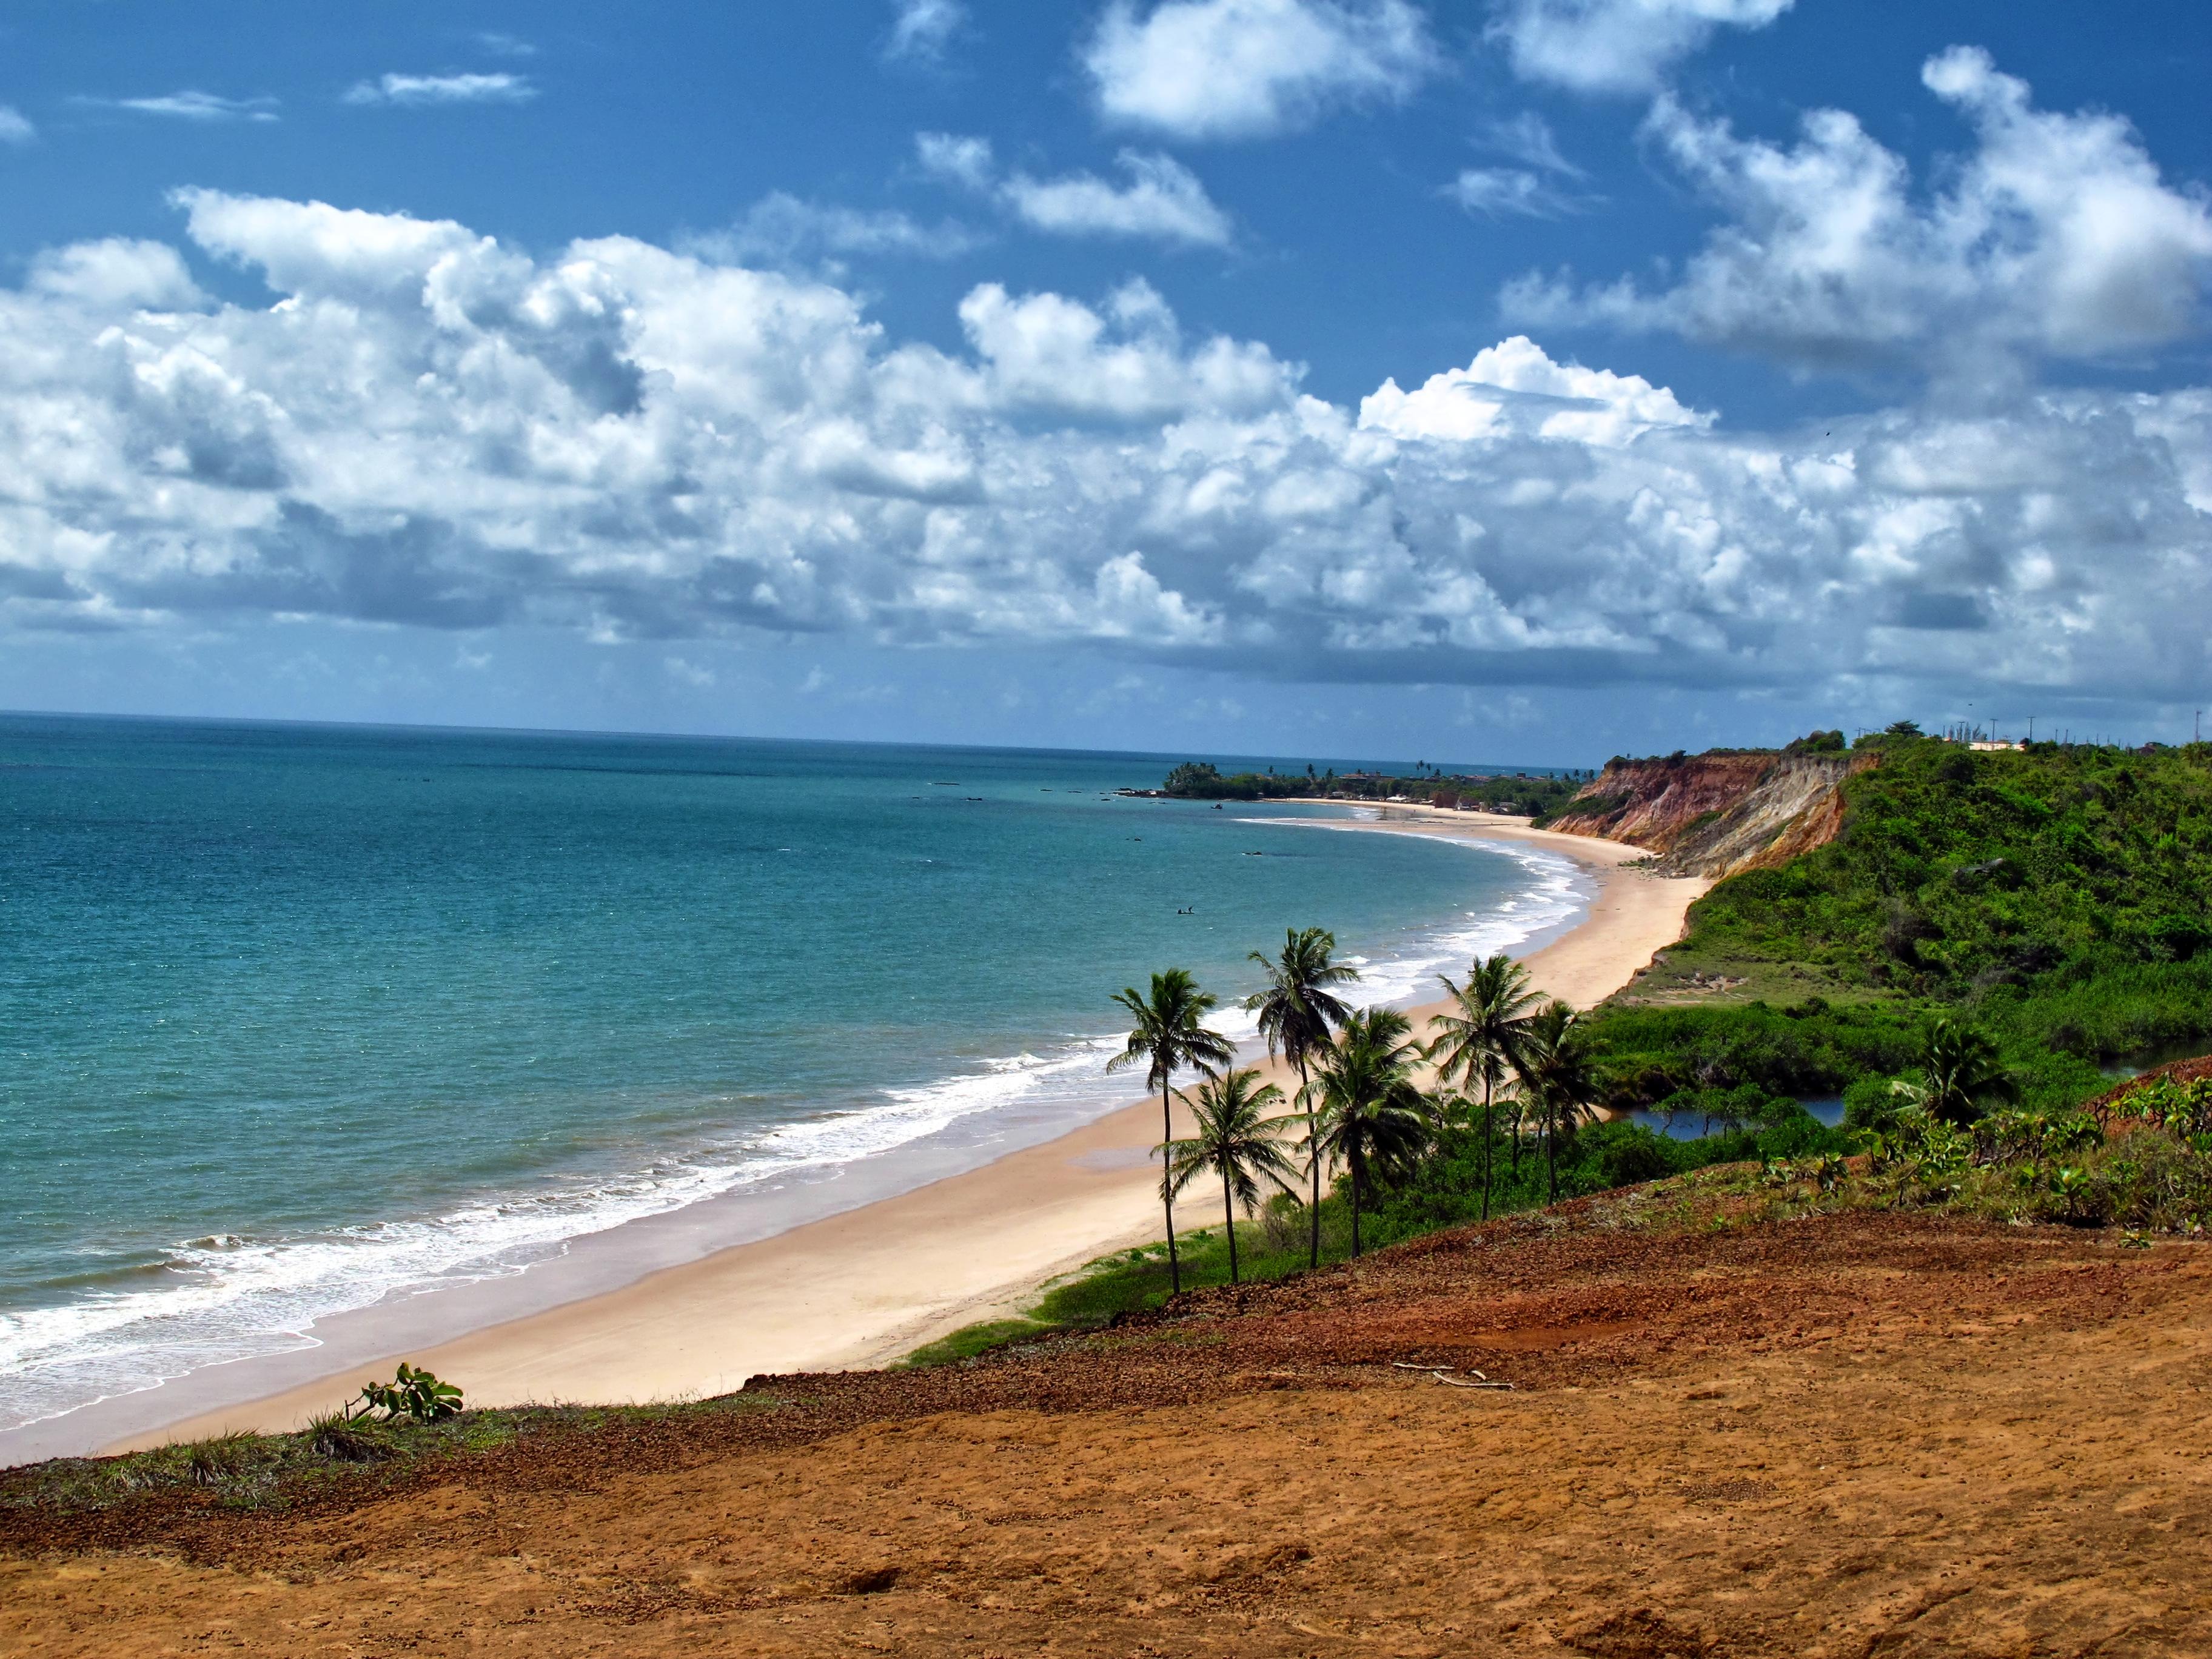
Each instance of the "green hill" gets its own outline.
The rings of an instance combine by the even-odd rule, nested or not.
[[[1689,933],[1656,969],[1598,1014],[1620,1104],[1745,1086],[1805,1096],[1909,1065],[1917,1032],[1938,1012],[1976,1024],[1997,1040],[2039,1105],[2068,1104],[2101,1086],[2105,1069],[2212,1046],[2212,744],[2136,750],[2036,744],[2023,751],[1978,752],[1933,738],[1884,738],[1880,765],[1844,784],[1844,820],[1835,841],[1778,869],[1747,872],[1721,883],[1692,910]]]

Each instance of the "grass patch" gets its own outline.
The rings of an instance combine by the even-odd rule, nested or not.
[[[762,1395],[727,1395],[696,1402],[638,1407],[529,1407],[469,1411],[432,1423],[319,1418],[301,1432],[276,1435],[238,1433],[105,1458],[60,1458],[0,1474],[0,1510],[40,1510],[57,1514],[104,1510],[161,1496],[188,1496],[221,1509],[244,1511],[281,1510],[337,1491],[386,1486],[426,1465],[496,1452],[526,1440],[592,1434],[612,1428],[775,1409],[783,1402]]]
[[[1672,1095],[1753,1086],[1777,1094],[1842,1093],[1857,1081],[1905,1070],[1920,1032],[1937,1013],[1972,1023],[1995,1039],[2033,1107],[2059,1111],[2105,1087],[2104,1066],[2203,1051],[2212,1036],[2212,744],[2142,751],[2037,744],[2026,752],[1978,753],[1932,739],[1882,738],[1881,764],[1844,782],[1845,818],[1837,840],[1778,869],[1748,872],[1719,884],[1692,908],[1686,939],[1594,1015],[1620,1104],[1659,1104]]]
[[[1569,1199],[1673,1176],[1678,1205],[1706,1190],[1698,1172],[1727,1163],[1838,1154],[1850,1144],[1843,1133],[1825,1128],[1789,1100],[1760,1100],[1740,1111],[1741,1126],[1692,1140],[1674,1140],[1629,1122],[1584,1126],[1562,1148],[1559,1195]],[[1117,1317],[1154,1311],[1170,1301],[1172,1280],[1164,1242],[1115,1252],[1045,1287],[1024,1316],[969,1326],[908,1356],[906,1364],[965,1363],[1010,1345],[1109,1328]],[[1369,1250],[1481,1219],[1484,1139],[1476,1129],[1449,1130],[1411,1176],[1371,1197],[1361,1214],[1363,1240]],[[1259,1218],[1237,1224],[1239,1275],[1245,1283],[1273,1282],[1308,1270],[1310,1262],[1308,1208],[1285,1194],[1273,1200]],[[1500,1132],[1489,1138],[1492,1217],[1535,1211],[1550,1202],[1550,1181],[1540,1147],[1523,1142],[1516,1159],[1510,1139]],[[1227,1236],[1218,1224],[1178,1236],[1182,1286],[1186,1291],[1229,1284]],[[1325,1194],[1322,1206],[1320,1265],[1326,1269],[1351,1258],[1348,1196],[1341,1188]]]
[[[1054,1326],[1027,1316],[985,1321],[961,1328],[946,1336],[920,1347],[897,1364],[896,1368],[921,1368],[955,1363],[1029,1339],[1052,1334]]]

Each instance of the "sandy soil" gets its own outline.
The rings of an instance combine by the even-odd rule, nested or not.
[[[242,1429],[286,1431],[354,1395],[364,1376],[406,1358],[461,1385],[473,1405],[567,1401],[626,1402],[701,1397],[734,1390],[756,1373],[882,1364],[953,1328],[1027,1304],[1039,1282],[1119,1247],[1161,1237],[1156,1175],[1146,1155],[1161,1137],[1157,1099],[971,1172],[646,1278],[631,1285],[425,1349],[404,1351],[284,1393],[191,1417],[117,1443],[117,1450]],[[1576,858],[1600,883],[1587,920],[1528,959],[1539,986],[1581,1006],[1602,1000],[1680,933],[1686,908],[1707,883],[1649,877],[1619,866],[1645,855],[1625,845],[1532,830],[1516,819],[1396,808],[1378,830],[1523,841]]]
[[[1650,1196],[1612,1197],[1425,1241],[1296,1282],[1194,1296],[1176,1314],[965,1368],[766,1379],[748,1394],[760,1409],[521,1447],[425,1473],[413,1489],[270,1517],[229,1515],[190,1499],[70,1522],[0,1507],[0,1651],[120,1659],[164,1654],[421,1655],[1585,1655],[1610,1659],[1745,1656],[2166,1655],[2212,1652],[2212,1486],[2201,1426],[2212,1369],[2212,1258],[2199,1243],[2128,1250],[2100,1235],[1850,1213],[1731,1226],[1623,1224]],[[1402,1364],[1483,1369],[1516,1392],[1454,1389]]]

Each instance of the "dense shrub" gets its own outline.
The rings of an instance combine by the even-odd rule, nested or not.
[[[1910,1067],[1927,1024],[1943,1012],[1988,1032],[2019,1076],[2026,1105],[2055,1110],[2098,1091],[2110,1062],[2212,1048],[2212,744],[2140,751],[2039,744],[2027,751],[1984,753],[1898,732],[1883,738],[1880,765],[1846,781],[1844,823],[1836,841],[1778,869],[1747,872],[1721,883],[1693,908],[1683,951],[1698,960],[1804,964],[1854,997],[1834,1006],[1818,996],[1790,1007],[1607,1008],[1598,1015],[1617,1104],[1656,1104],[1683,1091],[1729,1090],[1746,1085],[1799,1097],[1845,1092]],[[1853,1096],[1862,1121],[1881,1114],[1864,1091]]]

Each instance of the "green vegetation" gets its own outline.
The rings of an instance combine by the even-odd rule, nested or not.
[[[1318,1109],[1310,1092],[1310,1060],[1328,1047],[1333,1029],[1342,1026],[1352,1011],[1331,989],[1358,979],[1356,969],[1333,962],[1334,935],[1321,928],[1288,929],[1282,953],[1272,960],[1258,951],[1249,954],[1267,975],[1267,988],[1247,999],[1245,1011],[1254,1013],[1272,1058],[1279,1054],[1298,1073],[1301,1099],[1306,1103],[1310,1200],[1313,1225],[1310,1244],[1310,1267],[1320,1266],[1319,1207],[1322,1198]]]
[[[1923,1047],[1919,1080],[1899,1080],[1892,1085],[1892,1093],[1907,1101],[1930,1117],[1958,1128],[1970,1125],[1994,1104],[2016,1102],[2019,1088],[1998,1058],[1995,1044],[1983,1034],[1940,1018],[1930,1028]]]
[[[392,1383],[368,1382],[356,1399],[345,1407],[313,1417],[306,1433],[312,1450],[325,1457],[356,1463],[379,1462],[398,1455],[401,1443],[391,1431],[398,1423],[434,1424],[459,1415],[463,1409],[463,1391],[426,1370],[401,1361]]]
[[[1186,1288],[1280,1277],[1446,1227],[1733,1160],[1840,1153],[1847,1141],[1788,1099],[1732,1102],[1717,1116],[1721,1132],[1685,1142],[1631,1122],[1589,1123],[1600,1088],[1589,1024],[1558,1000],[1536,1008],[1525,969],[1502,953],[1474,963],[1463,984],[1445,980],[1456,1011],[1435,1019],[1424,1045],[1405,1015],[1385,1008],[1349,1010],[1325,988],[1355,977],[1329,960],[1334,940],[1318,929],[1289,933],[1281,957],[1269,961],[1270,987],[1249,1001],[1278,1050],[1295,1050],[1303,1080],[1293,1115],[1261,1116],[1277,1090],[1256,1088],[1256,1072],[1219,1072],[1223,1061],[1205,1061],[1206,1079],[1188,1096],[1200,1133],[1169,1144],[1164,1197],[1208,1171],[1223,1178],[1224,1224],[1103,1257],[1066,1280],[1047,1286],[1025,1316],[969,1327],[909,1356],[908,1364],[945,1364],[1157,1307]],[[1115,1000],[1133,1013],[1168,1003],[1201,1012],[1213,1005],[1182,969],[1155,976],[1152,1000],[1125,991]],[[1300,1124],[1314,1178],[1323,1162],[1339,1173],[1318,1200],[1300,1195],[1297,1172],[1271,1142]],[[1148,1012],[1131,1037],[1130,1058],[1158,1053],[1163,1015]],[[1187,1042],[1212,1036],[1181,1014]],[[1522,1157],[1532,1125],[1546,1155]],[[1417,1084],[1424,1063],[1436,1079],[1428,1091]],[[1279,1189],[1259,1206],[1263,1180]],[[1464,1090],[1480,1081],[1480,1103]]]
[[[1504,1131],[1485,1137],[1478,1122],[1443,1128],[1401,1178],[1383,1183],[1361,1204],[1360,1249],[1369,1251],[1480,1219],[1484,1171],[1495,1176],[1489,1200],[1492,1217],[1542,1209],[1550,1200],[1546,1166],[1533,1156],[1510,1171],[1511,1141]],[[1628,1121],[1583,1125],[1563,1142],[1558,1168],[1559,1194],[1571,1200],[1721,1165],[1836,1156],[1849,1147],[1846,1135],[1822,1127],[1793,1102],[1783,1102],[1773,1122],[1733,1127],[1696,1140],[1673,1139]],[[1158,1309],[1173,1292],[1164,1243],[1114,1253],[1044,1288],[1024,1317],[970,1326],[909,1355],[910,1366],[956,1363],[1008,1346],[1108,1327],[1118,1316]],[[1237,1231],[1241,1281],[1264,1282],[1309,1270],[1309,1208],[1294,1193],[1279,1192]],[[1185,1233],[1180,1242],[1181,1285],[1186,1290],[1231,1284],[1228,1243],[1221,1228]],[[1354,1255],[1348,1179],[1340,1179],[1324,1197],[1318,1216],[1322,1266],[1348,1261]]]
[[[785,1402],[761,1395],[741,1395],[687,1404],[617,1407],[532,1407],[460,1412],[425,1421],[409,1416],[349,1419],[334,1411],[299,1433],[279,1435],[236,1433],[114,1457],[58,1459],[0,1474],[0,1508],[38,1508],[53,1514],[106,1510],[139,1501],[183,1495],[223,1510],[263,1511],[297,1507],[328,1492],[387,1487],[427,1463],[498,1452],[524,1441],[544,1445],[564,1437],[684,1419],[781,1410]],[[331,1437],[333,1424],[344,1437]]]
[[[1142,1060],[1146,1066],[1147,1085],[1160,1090],[1163,1109],[1163,1144],[1173,1139],[1170,1090],[1174,1073],[1188,1066],[1212,1069],[1229,1064],[1234,1049],[1224,1037],[1202,1024],[1203,1017],[1217,1005],[1214,997],[1200,990],[1193,976],[1186,969],[1172,969],[1152,975],[1148,994],[1128,987],[1114,997],[1134,1021],[1123,1052],[1107,1062],[1109,1073]],[[1179,1285],[1173,1212],[1174,1188],[1164,1181],[1162,1190],[1171,1278]]]
[[[1395,800],[1529,815],[1540,820],[1557,814],[1594,775],[1578,770],[1545,775],[1464,775],[1424,769],[1409,776],[1360,772],[1340,775],[1331,769],[1317,774],[1310,765],[1304,774],[1245,773],[1224,775],[1211,763],[1185,762],[1170,770],[1161,792],[1177,799],[1254,800],[1316,798],[1378,802]]]
[[[899,1364],[905,1367],[921,1367],[959,1362],[1025,1340],[1050,1334],[1054,1327],[1035,1318],[1017,1317],[978,1322],[964,1327],[943,1338],[917,1349]]]
[[[936,1361],[1158,1305],[1180,1286],[1271,1278],[1429,1231],[1721,1163],[1744,1161],[1774,1204],[1948,1205],[2002,1218],[2197,1231],[2212,1213],[2212,1085],[2146,1088],[2145,1121],[2111,1138],[2078,1108],[2112,1081],[2103,1066],[2212,1046],[2212,744],[2135,751],[2050,745],[1980,753],[1900,722],[1851,746],[1880,752],[1880,764],[1844,783],[1845,814],[1838,840],[1780,868],[1732,877],[1692,908],[1688,936],[1632,988],[1583,1018],[1559,1004],[1535,1012],[1510,962],[1477,963],[1425,1052],[1439,1074],[1431,1093],[1413,1089],[1407,1032],[1382,1033],[1371,1011],[1316,1018],[1296,1052],[1309,1137],[1340,1170],[1330,1191],[1279,1192],[1231,1239],[1217,1229],[1168,1244],[1109,1257],[1045,1292],[1026,1319],[958,1335],[916,1358]],[[1626,1121],[1587,1122],[1597,1105],[1653,1108],[1708,1132],[1685,1142]],[[1247,781],[1261,793],[1304,792],[1314,781],[1230,780],[1197,766],[1177,769],[1177,792],[1202,795]],[[1826,1128],[1800,1103],[1821,1095],[1844,1098],[1844,1127]],[[1809,753],[1842,750],[1842,733],[1819,731],[1792,746]],[[1371,1133],[1377,1101],[1389,1101],[1395,1134],[1387,1147]],[[1863,1150],[1871,1167],[1853,1174],[1844,1158]]]
[[[1361,1254],[1360,1221],[1363,1199],[1379,1187],[1410,1175],[1430,1143],[1434,1103],[1416,1087],[1413,1073],[1422,1055],[1407,1017],[1393,1010],[1370,1007],[1351,1014],[1309,1086],[1317,1120],[1317,1153],[1344,1169],[1350,1212],[1352,1255]]]
[[[1735,1103],[1742,1117],[1697,1140],[1670,1139],[1629,1121],[1583,1125],[1564,1143],[1559,1176],[1561,1195],[1576,1199],[1640,1183],[1696,1180],[1705,1194],[1750,1200],[1741,1218],[1780,1218],[1837,1208],[1931,1209],[1996,1220],[2119,1227],[2136,1243],[2155,1232],[2200,1235],[2212,1224],[2212,1079],[2180,1085],[2163,1077],[2147,1080],[2108,1114],[2109,1127],[2087,1112],[1994,1111],[1960,1128],[1893,1097],[1880,1132],[1829,1129],[1785,1097]],[[909,1364],[952,1364],[1009,1344],[1105,1327],[1120,1316],[1159,1308],[1171,1294],[1163,1244],[1106,1256],[1044,1291],[1027,1317],[972,1327],[909,1357]],[[1425,1155],[1362,1216],[1365,1247],[1370,1249],[1478,1220],[1483,1174],[1498,1170],[1503,1137],[1485,1137],[1479,1122],[1443,1129]],[[1304,1205],[1285,1192],[1239,1228],[1244,1279],[1279,1278],[1305,1269]],[[1182,1280],[1186,1288],[1230,1283],[1226,1242],[1215,1229],[1184,1237]],[[1516,1174],[1502,1174],[1491,1198],[1498,1215],[1541,1208],[1548,1202],[1548,1176],[1533,1158]],[[1323,1261],[1339,1263],[1352,1256],[1349,1193],[1344,1182],[1322,1203]]]
[[[427,1370],[401,1361],[392,1383],[368,1382],[345,1416],[351,1421],[380,1412],[386,1421],[404,1418],[427,1424],[459,1414],[463,1408],[464,1394],[459,1387],[443,1382]]]
[[[1692,1109],[1741,1086],[1802,1097],[1842,1092],[1915,1063],[1937,1018],[1984,1033],[2028,1109],[2061,1110],[2106,1085],[2101,1066],[2209,1046],[2212,1017],[2212,744],[2137,751],[2033,744],[2025,750],[1981,752],[1897,728],[1859,744],[1881,750],[1881,764],[1844,783],[1845,819],[1838,840],[1777,870],[1747,872],[1723,882],[1692,909],[1690,933],[1656,971],[1597,1013],[1592,1028],[1605,1048],[1609,1103]]]
[[[1863,1135],[1868,1156],[1850,1166],[1768,1164],[1759,1172],[1764,1185],[1790,1190],[1816,1172],[1815,1190],[1784,1194],[1799,1207],[1929,1209],[2015,1224],[2036,1222],[2124,1229],[2124,1243],[2148,1248],[2152,1232],[2200,1237],[2212,1222],[2212,1079],[2181,1083],[2162,1075],[2132,1088],[2099,1109],[2047,1113],[2000,1109],[1955,1124],[1913,1104],[1897,1111],[1879,1132]]]
[[[1501,953],[1474,962],[1463,985],[1444,975],[1441,981],[1453,1004],[1453,1012],[1431,1019],[1433,1036],[1428,1051],[1440,1090],[1481,1084],[1480,1126],[1486,1155],[1481,1177],[1480,1217],[1488,1218],[1493,1175],[1487,1156],[1494,1140],[1497,1092],[1504,1084],[1540,1001],[1526,968]]]
[[[1564,1001],[1553,1000],[1532,1017],[1509,1057],[1519,1079],[1519,1093],[1534,1107],[1543,1132],[1550,1200],[1559,1197],[1558,1164],[1560,1143],[1595,1105],[1600,1091],[1595,1054],[1588,1027]]]
[[[1273,1084],[1261,1085],[1256,1067],[1207,1076],[1189,1099],[1194,1119],[1194,1135],[1167,1143],[1166,1185],[1170,1194],[1178,1194],[1201,1176],[1218,1176],[1222,1188],[1230,1282],[1236,1285],[1239,1279],[1236,1214],[1238,1205],[1249,1214],[1261,1199],[1260,1178],[1265,1176],[1286,1190],[1297,1173],[1275,1136],[1284,1121],[1266,1116],[1268,1109],[1283,1100],[1282,1090]]]
[[[1850,746],[1843,732],[1839,730],[1816,730],[1805,737],[1794,740],[1785,746],[1785,753],[1838,753],[1845,751]]]

